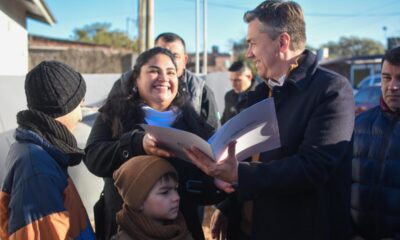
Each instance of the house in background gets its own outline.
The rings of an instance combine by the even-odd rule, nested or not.
[[[212,52],[207,54],[208,55],[207,60],[207,72],[209,73],[216,72],[220,72],[227,71],[231,63],[232,57],[229,53],[223,53],[219,52],[219,48],[216,46],[212,46]],[[190,71],[195,72],[195,53],[190,53],[188,54],[189,58],[189,61],[186,67],[190,70]],[[203,62],[203,53],[200,53],[199,57],[200,59],[201,66]]]
[[[29,49],[29,61],[28,68],[31,69],[42,61],[47,60],[56,60],[65,63],[81,73],[120,73],[131,70],[137,56],[131,49],[125,48],[117,48],[107,45],[74,41],[70,40],[53,38],[35,35],[29,35],[28,41]]]
[[[372,80],[376,75],[380,75],[381,71],[381,62],[384,55],[382,54],[371,55],[355,56],[340,57],[334,58],[329,58],[329,49],[320,49],[317,53],[320,65],[331,70],[339,73],[348,78],[353,87],[357,86],[360,81],[369,76]],[[387,39],[387,50],[395,47],[400,46],[400,37],[391,37]]]
[[[324,67],[331,70],[336,72],[348,78],[353,87],[357,85],[362,79],[368,76],[373,76],[377,74],[380,74],[381,70],[381,60],[384,55],[369,55],[365,56],[342,57],[327,59],[320,60],[319,64]]]
[[[55,19],[44,1],[45,0],[1,0],[0,3],[0,60],[0,75],[25,75],[28,70],[28,43],[27,20],[28,18],[37,20],[46,24],[52,25],[55,23]]]

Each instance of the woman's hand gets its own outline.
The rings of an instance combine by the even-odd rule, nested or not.
[[[143,139],[143,148],[147,155],[155,155],[161,157],[172,157],[173,155],[174,154],[158,147],[157,144],[157,140],[153,137],[150,134],[146,133]]]

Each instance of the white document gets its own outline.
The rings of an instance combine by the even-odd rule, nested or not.
[[[165,149],[175,153],[178,158],[184,159],[190,161],[181,148],[194,146],[216,161],[227,157],[227,147],[230,142],[236,140],[236,157],[239,162],[255,154],[271,150],[280,147],[280,139],[278,126],[273,98],[268,98],[257,103],[244,110],[232,118],[227,122],[207,141],[192,133],[172,128],[152,126],[145,124],[140,125],[144,130],[155,138],[160,146]]]

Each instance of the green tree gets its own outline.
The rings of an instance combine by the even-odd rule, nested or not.
[[[123,31],[117,30],[111,30],[111,23],[92,23],[94,24],[86,25],[81,28],[74,29],[73,34],[73,39],[78,41],[90,43],[103,44],[112,46],[118,48],[131,48],[133,51],[138,52],[138,43],[137,39],[132,41]]]
[[[321,47],[328,47],[330,56],[334,57],[357,56],[367,55],[382,54],[384,53],[384,46],[379,42],[371,39],[365,38],[361,38],[353,36],[349,37],[341,37],[338,42],[331,41],[327,43],[322,45]]]

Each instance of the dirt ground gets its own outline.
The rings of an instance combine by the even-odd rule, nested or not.
[[[213,212],[213,208],[211,207],[205,207],[204,217],[203,224],[203,229],[206,240],[212,240],[209,227],[210,220]]]

